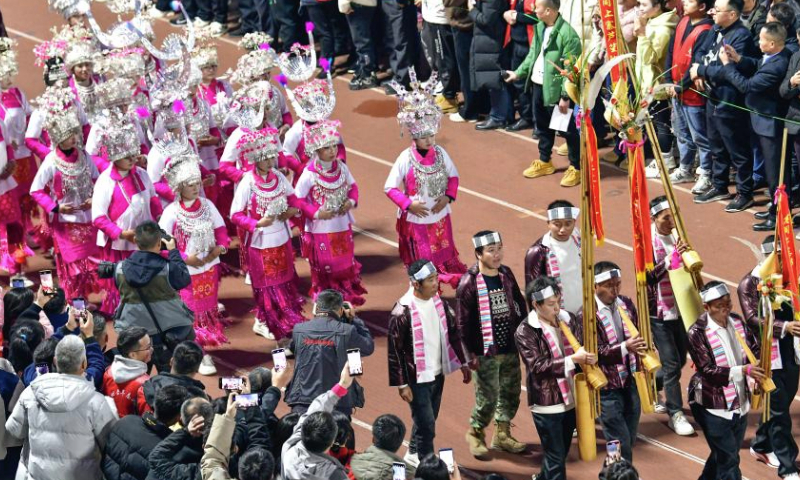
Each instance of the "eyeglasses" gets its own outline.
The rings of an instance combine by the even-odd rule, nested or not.
[[[151,344],[144,348],[135,350],[130,351],[132,352],[137,352],[153,350],[153,345]]]

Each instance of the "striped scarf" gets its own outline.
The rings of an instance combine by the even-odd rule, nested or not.
[[[494,345],[491,316],[491,307],[488,289],[482,274],[479,271],[476,277],[479,312],[483,342],[484,355],[487,355],[490,347]]]
[[[668,275],[665,275],[663,279],[658,282],[657,291],[657,314],[660,319],[668,321],[678,319],[678,315],[674,293]],[[651,226],[654,251],[655,264],[666,261],[668,254],[666,248],[657,231],[654,224]]]
[[[426,362],[424,336],[421,315],[415,301],[411,300],[410,307],[412,320],[411,324],[413,339],[414,358],[416,369],[416,377],[417,383],[426,383],[434,381],[434,377],[428,370],[428,366]],[[439,295],[435,295],[433,299],[440,322],[440,330],[442,337],[442,346],[446,349],[447,361],[442,368],[445,375],[461,367],[460,363],[449,341],[447,319],[443,303]]]
[[[562,342],[564,350],[563,355],[557,345],[557,340],[546,326],[542,325],[542,329],[553,359],[560,359],[564,357],[572,355],[574,352],[567,340],[562,336]],[[567,378],[557,378],[557,383],[562,396],[563,401],[565,405],[570,405],[570,386]],[[556,321],[561,322],[560,318]]]
[[[724,349],[719,331],[712,332],[707,326],[705,333],[715,359],[715,364],[719,367],[731,368],[731,366]],[[732,381],[723,387],[723,391],[728,410],[732,410],[734,403],[738,398],[734,383]],[[733,323],[735,331],[741,338],[745,338],[742,324],[731,316],[728,320]],[[739,348],[743,359],[745,358],[745,354],[741,346],[736,338],[731,338],[731,348]],[[714,321],[709,317],[708,322]]]
[[[561,281],[560,268],[557,257],[551,243],[548,242],[547,264],[546,265],[547,275],[553,277],[556,281],[559,287],[561,287]],[[580,251],[580,238],[574,233],[571,238]],[[564,309],[564,298],[562,294],[560,301],[560,307]],[[555,241],[548,233],[549,238],[553,241]]]
[[[631,337],[629,330],[625,322],[621,322],[623,330],[623,339],[620,341],[617,336],[613,323],[613,319],[606,309],[602,309],[597,312],[610,345],[615,345]],[[625,360],[623,363],[615,365],[621,382],[624,386],[625,381],[629,374],[628,365],[630,366],[630,372],[637,371],[637,361],[634,354],[628,352],[627,359],[627,366]],[[623,308],[630,318],[630,314],[622,301],[617,299],[613,308]]]

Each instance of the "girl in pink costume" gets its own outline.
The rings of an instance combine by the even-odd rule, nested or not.
[[[162,206],[153,186],[145,170],[135,165],[139,157],[139,145],[134,127],[127,121],[109,127],[103,141],[112,165],[100,175],[96,183],[92,200],[92,222],[98,229],[97,244],[102,250],[102,259],[111,262],[118,262],[127,258],[136,248],[134,241],[134,228],[145,221],[158,219],[162,212]],[[101,310],[110,315],[114,313],[119,302],[119,295],[113,279],[103,280],[106,292]]]
[[[337,146],[340,142],[338,129],[341,122],[322,119],[306,132],[304,140],[307,153],[312,160],[306,167],[297,182],[295,190],[298,197],[305,200],[310,206],[306,210],[305,232],[303,238],[303,254],[308,260],[311,268],[312,282],[311,294],[314,299],[321,290],[334,289],[340,291],[345,299],[354,305],[361,305],[365,302],[363,295],[368,292],[362,286],[360,277],[361,265],[355,258],[352,225],[354,221],[351,211],[358,204],[358,188],[347,166],[337,159]]]
[[[53,111],[48,116],[47,131],[55,146],[54,150],[46,156],[30,187],[30,194],[48,215],[48,221],[54,241],[54,258],[61,288],[65,290],[66,298],[87,297],[92,293],[100,293],[100,285],[97,275],[99,249],[96,244],[97,230],[91,220],[91,204],[94,182],[99,176],[95,165],[78,144],[81,128],[75,107],[71,106]],[[68,96],[64,101],[69,102]]]
[[[224,321],[218,306],[218,290],[220,279],[220,255],[226,253],[230,242],[222,216],[212,202],[199,196],[202,188],[198,156],[193,153],[172,158],[162,173],[175,192],[175,201],[166,206],[159,223],[162,229],[176,238],[178,248],[183,255],[191,276],[191,286],[180,291],[181,297],[195,315],[194,329],[196,336],[195,341],[203,347],[216,346],[229,342],[224,332]],[[212,375],[216,373],[212,358],[205,354],[200,372],[205,375]]]
[[[253,331],[269,339],[279,339],[290,336],[294,324],[304,321],[302,310],[304,301],[297,288],[297,276],[294,265],[294,257],[288,220],[304,210],[311,216],[314,211],[308,209],[306,203],[298,199],[291,184],[282,173],[275,168],[279,150],[278,131],[274,129],[264,129],[253,134],[248,150],[244,152],[255,167],[243,176],[237,187],[232,205],[232,220],[245,233],[241,239],[248,258],[251,282],[256,305],[256,316]]]
[[[406,266],[420,259],[429,259],[436,267],[441,280],[456,288],[461,277],[466,271],[466,267],[459,259],[452,232],[450,203],[456,200],[459,180],[457,169],[444,149],[435,144],[435,136],[438,131],[442,112],[435,102],[431,87],[437,84],[435,72],[424,89],[416,81],[415,72],[411,69],[412,91],[406,91],[401,85],[396,86],[400,110],[397,116],[402,127],[407,129],[412,139],[412,145],[398,156],[385,183],[384,192],[399,207],[397,224],[400,257]]]

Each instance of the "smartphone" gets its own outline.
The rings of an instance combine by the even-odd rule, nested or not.
[[[219,377],[219,388],[228,391],[241,390],[245,383],[245,379],[242,377]]]
[[[19,278],[15,278],[11,280],[11,284],[12,288],[25,288],[25,284],[24,279]]]
[[[347,357],[349,364],[349,372],[351,376],[357,376],[363,374],[363,368],[361,358],[360,349],[347,349]]]
[[[240,394],[236,396],[236,403],[238,408],[244,409],[256,406],[258,405],[258,394],[253,393],[251,394]]]
[[[36,368],[37,377],[38,376],[43,375],[49,373],[49,367],[47,363],[37,363],[35,368]]]
[[[439,449],[439,457],[447,466],[449,472],[452,473],[454,472],[454,461],[453,452],[452,448]]]
[[[280,348],[272,350],[272,356],[275,370],[280,371],[286,368],[287,364],[287,360],[285,350],[284,348]]]
[[[405,463],[398,462],[394,462],[392,467],[393,471],[393,480],[406,480],[406,467]]]
[[[606,446],[607,452],[608,457],[618,459],[621,457],[620,440],[612,440],[607,442]]]
[[[76,310],[80,312],[84,311],[86,307],[85,300],[85,299],[81,297],[77,297],[72,300],[72,307]]]
[[[40,276],[40,281],[43,292],[46,295],[54,295],[54,287],[52,274],[52,270],[43,270],[39,272]]]

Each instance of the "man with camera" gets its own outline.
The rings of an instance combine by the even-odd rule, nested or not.
[[[192,284],[190,275],[173,238],[163,232],[155,221],[147,221],[136,227],[134,239],[138,249],[128,259],[113,265],[101,264],[100,277],[105,278],[114,278],[121,297],[121,302],[115,314],[115,330],[119,332],[134,325],[145,328],[152,341],[153,349],[152,362],[160,372],[170,372],[169,360],[176,345],[182,341],[194,339],[193,314],[182,300],[177,291]],[[161,255],[162,248],[169,251],[166,259]]]
[[[329,289],[319,293],[314,307],[312,320],[295,325],[293,329],[291,349],[295,354],[295,372],[290,388],[285,397],[285,402],[292,407],[293,412],[304,413],[315,398],[328,391],[338,382],[342,368],[348,361],[347,350],[359,349],[362,356],[372,355],[374,348],[374,342],[369,331],[362,320],[356,317],[352,305],[344,301],[341,292]],[[363,406],[363,392],[358,384],[354,384],[347,395],[338,402],[336,409],[350,416],[354,408]]]

